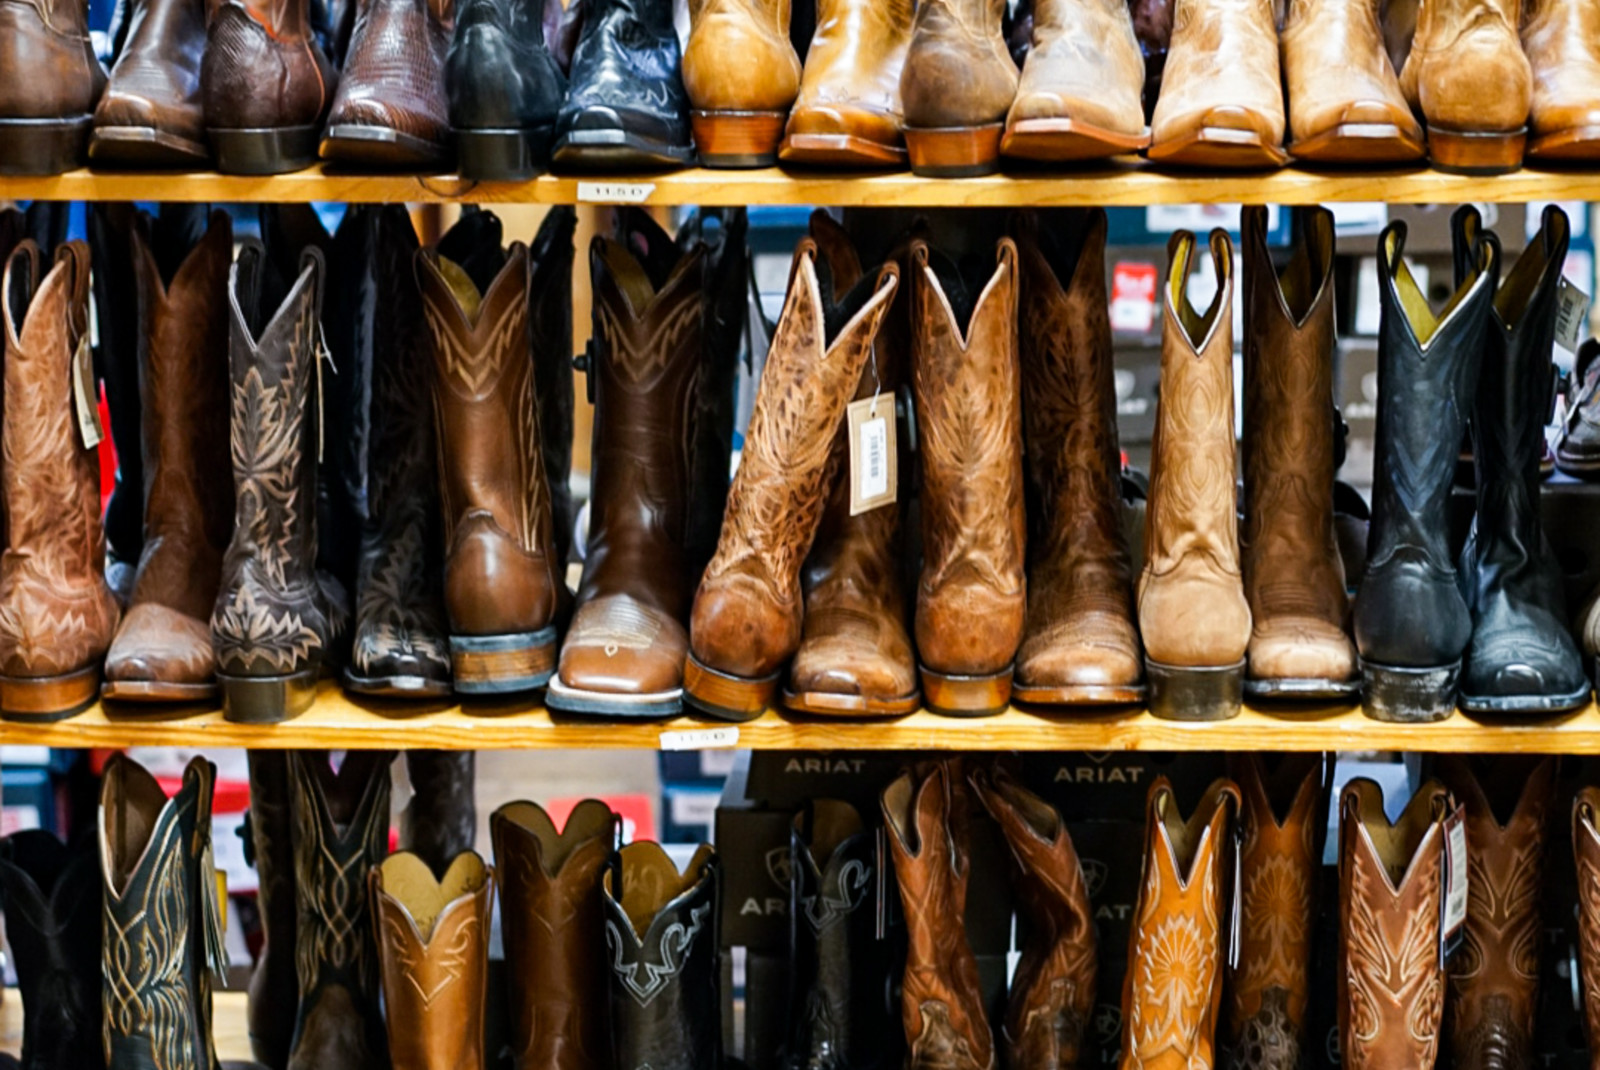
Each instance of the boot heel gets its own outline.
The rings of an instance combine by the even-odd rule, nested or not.
[[[208,129],[207,135],[215,155],[218,172],[227,174],[250,175],[270,175],[296,172],[310,167],[317,160],[318,130],[312,126],[299,127],[244,129]]]
[[[92,126],[92,116],[86,115],[75,119],[53,120],[37,120],[15,119],[0,121],[0,175],[55,175],[82,167],[87,159],[87,145]]]
[[[1435,169],[1450,173],[1473,175],[1492,175],[1516,171],[1522,166],[1526,137],[1526,129],[1510,133],[1457,132],[1430,127],[1427,132],[1429,159]]]
[[[783,670],[764,678],[750,679],[721,673],[702,664],[691,653],[685,663],[683,697],[688,704],[713,717],[740,722],[752,720],[775,705]]]
[[[217,677],[222,693],[224,719],[232,723],[253,724],[269,724],[282,722],[298,716],[310,707],[314,700],[320,665],[290,674],[270,676],[232,676],[218,672]]]
[[[911,167],[914,174],[924,177],[947,178],[975,177],[994,173],[999,170],[1000,146],[1004,129],[1003,122],[975,127],[905,129],[904,134]]]
[[[468,695],[494,695],[529,691],[545,686],[554,674],[557,654],[556,629],[552,626],[533,632],[491,636],[450,636],[451,655],[455,692]]]
[[[925,706],[931,711],[944,716],[959,717],[982,717],[995,715],[1005,710],[1010,703],[1014,668],[1010,666],[996,674],[977,676],[957,675],[940,673],[923,666],[918,666]]]
[[[1227,720],[1237,716],[1242,706],[1245,661],[1226,667],[1194,667],[1166,665],[1147,659],[1146,667],[1150,693],[1150,714],[1164,720],[1200,722]]]
[[[22,723],[50,723],[74,716],[91,706],[99,695],[101,665],[96,663],[74,672],[50,677],[0,677],[0,719]]]
[[[743,169],[775,166],[788,114],[781,111],[711,111],[695,110],[691,116],[693,135],[701,163],[708,168]]]
[[[1389,667],[1363,661],[1361,666],[1364,692],[1363,711],[1371,719],[1391,723],[1423,723],[1444,720],[1455,712],[1461,665],[1459,661],[1447,666],[1424,668]]]
[[[535,129],[461,130],[456,132],[459,171],[463,177],[485,181],[524,181],[539,176],[548,164],[553,128],[547,126]]]

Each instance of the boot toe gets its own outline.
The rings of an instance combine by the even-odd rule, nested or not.
[[[129,610],[107,655],[104,670],[105,679],[120,682],[153,682],[183,684],[206,684],[213,679],[216,667],[209,625],[165,606],[142,602]]]
[[[451,678],[451,667],[446,640],[436,631],[410,628],[389,623],[379,627],[363,621],[354,643],[351,660],[354,675],[370,679],[414,678],[448,684]]]
[[[831,635],[805,641],[795,656],[790,675],[790,690],[797,694],[806,692],[855,696],[871,700],[889,700],[907,697],[916,690],[917,680],[908,642],[902,641],[895,650],[883,649],[876,641],[864,642],[843,636]]]
[[[1061,637],[1047,634],[1028,638],[1017,658],[1017,683],[1031,687],[1105,687],[1136,686],[1143,678],[1143,666],[1136,642],[1130,635],[1118,634],[1129,630],[1120,620],[1089,622],[1077,629],[1077,637]]]
[[[687,639],[682,625],[673,618],[622,594],[592,599],[578,609],[561,651],[559,669],[561,683],[576,690],[625,695],[648,695],[675,690],[680,687]]]
[[[900,123],[892,116],[848,103],[831,103],[799,106],[791,112],[786,129],[786,136],[811,136],[850,137],[894,147],[900,144],[902,136]]]
[[[786,662],[799,645],[799,607],[787,607],[774,602],[765,585],[738,574],[727,574],[703,585],[696,597],[691,618],[690,644],[695,657],[704,665],[727,675],[756,679],[770,676]]]
[[[1325,621],[1307,618],[1292,618],[1258,622],[1247,651],[1251,678],[1275,680],[1321,680],[1341,682],[1351,679],[1357,670],[1353,646],[1342,630]]]

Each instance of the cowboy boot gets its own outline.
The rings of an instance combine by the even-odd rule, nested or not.
[[[1013,855],[1013,875],[1022,916],[1027,922],[1026,936],[1013,978],[1002,1034],[1006,1066],[1015,1070],[1074,1070],[1085,1053],[1096,995],[1096,925],[1080,861],[1059,810],[1003,775],[991,778],[980,774],[973,777],[973,785],[985,808],[998,824]]]
[[[436,433],[440,443],[440,478],[445,520],[444,588],[455,690],[468,695],[518,692],[544,686],[555,669],[558,615],[566,590],[555,555],[549,486],[541,457],[529,329],[529,298],[535,271],[526,246],[516,242],[502,258],[498,249],[486,250],[476,276],[441,253],[423,250],[416,261],[424,312],[434,348]],[[570,247],[550,254],[570,258]]]
[[[789,1070],[886,1070],[899,1064],[899,1025],[891,998],[897,959],[891,939],[878,933],[878,913],[874,889],[880,884],[876,836],[851,804],[819,798],[797,814],[790,835],[790,891],[792,995],[791,1031],[783,1064]]]
[[[31,239],[16,246],[4,270],[4,451],[3,492],[8,542],[0,561],[0,718],[22,721],[54,721],[89,707],[98,693],[101,663],[117,625],[119,610],[103,575],[105,545],[100,521],[98,460],[88,436],[100,432],[74,416],[74,383],[93,391],[88,334],[89,250],[81,241],[62,245],[48,269]]]
[[[787,120],[779,156],[783,162],[845,167],[901,167],[906,159],[903,134],[904,112],[899,86],[913,27],[913,0],[817,0],[816,28],[807,49],[798,95]]]
[[[564,567],[568,561],[574,534],[575,515],[571,486],[574,432],[573,285],[574,238],[577,224],[576,208],[562,205],[550,207],[530,247],[530,256],[535,265],[531,293],[530,331],[533,345],[534,382],[541,440],[541,453],[549,489],[556,560]],[[722,469],[724,482],[728,466],[725,456]],[[731,431],[723,438],[731,442]]]
[[[458,854],[439,880],[427,862],[405,850],[390,856],[369,871],[373,917],[393,1070],[482,1070],[485,1066],[483,1017],[487,994],[488,957],[495,873],[474,851]]]
[[[320,253],[308,247],[298,276],[287,290],[258,243],[245,242],[230,276],[231,431],[236,509],[234,531],[223,562],[222,581],[210,621],[226,718],[245,723],[274,722],[298,715],[310,706],[331,637],[329,597],[313,567],[317,517],[308,504],[317,501],[316,456],[319,448],[318,317],[324,268]]]
[[[1435,780],[1423,784],[1394,824],[1385,815],[1381,787],[1364,777],[1347,783],[1341,798],[1339,869],[1340,901],[1338,1004],[1341,1053],[1344,1064],[1354,1070],[1399,1067],[1433,1070],[1446,992],[1440,940],[1444,889],[1445,817],[1453,805],[1448,791]]]
[[[993,173],[998,167],[1004,123],[1018,91],[1019,73],[1006,44],[1003,27],[1006,0],[922,0],[917,5],[910,42],[899,86],[905,115],[904,134],[912,172],[926,177],[965,177]]]
[[[390,1061],[379,1003],[380,967],[364,875],[383,860],[388,846],[391,753],[351,752],[336,775],[328,765],[326,753],[295,751],[289,760],[294,836],[296,917],[296,961],[300,994],[287,1070],[386,1070]]]
[[[4,900],[6,937],[14,961],[23,1007],[20,1070],[103,1070],[101,983],[102,908],[98,859],[93,841],[84,836],[69,847],[44,830],[16,832],[0,842],[0,896]]]
[[[554,123],[567,90],[566,76],[546,43],[542,0],[464,0],[458,7],[454,33],[444,68],[450,123],[456,140],[461,175],[475,180],[530,180],[548,166],[554,134]]]
[[[143,549],[128,606],[106,659],[104,698],[148,702],[212,700],[216,694],[216,660],[208,627],[235,512],[226,441],[229,436],[227,287],[234,240],[229,216],[217,211],[204,238],[184,255],[158,259],[147,215],[137,222],[132,232],[132,251],[144,335],[140,351],[143,453],[147,460]]]
[[[1585,1035],[1590,1045],[1591,1066],[1600,1066],[1600,1050],[1595,1045],[1600,1036],[1600,787],[1583,787],[1574,799],[1572,835],[1578,886],[1577,919],[1578,925],[1577,960]]]
[[[1252,620],[1245,693],[1254,698],[1347,701],[1359,692],[1355,649],[1344,628],[1349,609],[1344,572],[1335,535],[1333,497],[1336,413],[1333,404],[1334,315],[1334,224],[1331,212],[1317,208],[1301,210],[1296,230],[1302,237],[1281,277],[1274,266],[1266,237],[1266,211],[1251,207],[1243,215],[1245,305],[1243,458],[1245,489],[1245,518],[1241,541],[1244,584]]]
[[[1567,0],[1538,0],[1527,7],[1521,20],[1520,39],[1532,73],[1531,126],[1527,155],[1542,160],[1593,161],[1600,153],[1600,23],[1592,6]]]
[[[1556,799],[1557,758],[1502,758],[1489,763],[1452,755],[1441,759],[1440,776],[1465,807],[1469,871],[1463,945],[1450,961],[1446,1025],[1452,1065],[1459,1070],[1506,1070],[1533,1066],[1543,928],[1541,914],[1547,824]]]
[[[1600,358],[1600,340],[1591,338],[1581,345],[1576,355],[1568,392],[1567,416],[1556,447],[1555,460],[1558,471],[1589,483],[1600,478]]]
[[[1004,710],[1011,695],[1013,662],[1023,634],[1026,601],[1021,392],[1017,347],[1017,250],[1011,239],[1000,239],[992,272],[977,258],[958,266],[919,240],[912,242],[910,275],[913,379],[920,444],[923,559],[914,618],[923,699],[934,712],[955,716],[984,716]]]
[[[1116,400],[1104,265],[1107,221],[1103,210],[1084,213],[1054,213],[1018,226],[1020,293],[1019,337],[1030,518],[1027,616],[1012,694],[1020,701],[1039,704],[1134,703],[1144,700],[1143,661],[1133,613],[1131,561],[1123,528],[1120,455],[1115,418]]]
[[[607,976],[593,951],[603,938],[604,916],[599,893],[602,872],[617,843],[620,820],[604,803],[591,799],[578,803],[560,832],[542,808],[530,802],[510,802],[491,815],[490,826],[500,878],[499,892],[510,1010],[510,1047],[514,1070],[609,1070],[611,1057]]]
[[[200,72],[200,92],[207,140],[216,154],[218,171],[231,174],[268,175],[302,170],[316,162],[319,136],[339,75],[318,41],[312,22],[310,0],[273,3],[266,0],[213,0],[208,9],[207,32]]]
[[[0,92],[0,175],[56,175],[83,165],[92,122],[91,114],[106,85],[106,72],[95,55],[89,31],[89,5],[82,0],[35,3],[19,0],[0,3],[0,67],[8,73]]]
[[[749,168],[775,166],[786,120],[798,93],[803,68],[790,36],[791,0],[697,0],[690,7],[691,28],[682,60],[682,78],[691,109],[691,127],[701,163],[710,168]]]
[[[803,616],[800,573],[816,533],[825,503],[830,449],[899,282],[898,266],[888,263],[855,287],[840,307],[825,304],[814,242],[802,238],[794,258],[788,294],[763,370],[739,468],[730,490],[721,538],[696,592],[690,621],[690,651],[684,674],[684,698],[706,713],[732,720],[749,720],[773,705],[785,667],[800,645]]]
[[[1151,161],[1195,168],[1264,169],[1281,167],[1288,159],[1282,147],[1285,125],[1277,29],[1271,0],[1174,0],[1171,39],[1163,64],[1161,84],[1151,121],[1151,143],[1146,155]]]
[[[719,943],[720,862],[712,846],[701,845],[682,874],[659,844],[640,840],[617,851],[602,878],[605,941],[611,965],[609,988],[615,1070],[705,1070],[722,1064]]]
[[[299,986],[295,963],[297,910],[295,889],[296,883],[288,751],[253,749],[247,752],[249,784],[248,840],[258,878],[257,907],[261,922],[262,941],[248,988],[247,1022],[252,1051],[257,1061],[270,1070],[286,1070],[292,1036],[283,1026],[295,1016],[299,1005]]]
[[[110,79],[95,108],[88,152],[94,165],[152,169],[204,169],[209,163],[200,86],[202,57],[206,46],[206,10],[204,0],[127,0],[124,36],[117,44]]]
[[[455,0],[358,0],[352,34],[319,149],[321,158],[340,164],[382,169],[430,169],[446,166],[453,152],[445,80],[445,65],[454,31]]]
[[[1399,74],[1400,86],[1413,111],[1421,115],[1425,124],[1430,162],[1437,170],[1466,174],[1492,174],[1513,171],[1521,166],[1533,93],[1532,71],[1517,32],[1522,5],[1509,0],[1426,0],[1418,5],[1415,34],[1406,60]]]
[[[795,654],[784,693],[786,707],[811,714],[880,716],[911,713],[919,704],[916,664],[909,633],[903,557],[902,503],[909,492],[909,466],[896,464],[896,498],[852,517],[849,426],[845,420],[835,434],[828,462],[828,495],[816,536],[801,576],[804,609],[801,643]],[[908,289],[901,288],[879,329],[868,364],[859,377],[854,402],[886,395],[889,408],[905,380],[909,351]],[[825,306],[841,306],[863,275],[859,254],[848,232],[819,209],[811,215],[810,235],[818,250],[818,277]],[[899,449],[898,441],[887,441],[888,448]]]
[[[1552,205],[1545,208],[1541,229],[1509,271],[1487,313],[1475,410],[1472,420],[1478,510],[1459,564],[1474,622],[1459,697],[1462,708],[1475,713],[1537,713],[1575,709],[1588,703],[1591,689],[1571,633],[1561,568],[1544,534],[1540,516],[1541,458],[1546,448],[1544,426],[1555,387],[1553,353],[1559,284],[1568,249],[1569,223],[1562,210]],[[1457,256],[1466,254],[1482,230],[1476,208],[1464,206],[1455,212]]]
[[[1352,610],[1353,630],[1361,661],[1365,713],[1381,721],[1424,721],[1444,719],[1454,711],[1462,658],[1471,640],[1472,617],[1462,593],[1450,547],[1447,508],[1458,449],[1474,400],[1489,313],[1499,273],[1499,243],[1489,239],[1472,243],[1473,271],[1436,316],[1404,262],[1405,223],[1387,227],[1378,243],[1381,310],[1378,358],[1377,446],[1366,567]]]
[[[120,1070],[213,1070],[218,1064],[212,1033],[212,972],[225,973],[228,967],[211,842],[214,766],[200,757],[190,761],[177,792],[169,800],[153,775],[120,752],[112,756],[103,773],[98,819],[101,871],[104,877],[103,1034],[107,1064]]]
[[[996,1053],[979,983],[976,961],[966,937],[964,919],[970,864],[961,816],[952,801],[951,767],[937,762],[927,774],[904,773],[883,791],[880,801],[908,933],[908,946],[901,993],[903,1027],[908,1047],[905,1070],[996,1070]]]
[[[438,875],[442,875],[457,857],[474,849],[477,826],[475,789],[476,753],[471,751],[406,750],[405,758],[412,795],[401,814],[399,843],[402,849],[419,857]]]
[[[1138,613],[1151,688],[1150,711],[1158,717],[1181,720],[1219,720],[1235,716],[1240,709],[1246,652],[1251,632],[1251,613],[1241,576],[1236,505],[1232,339],[1233,260],[1231,243],[1224,231],[1214,230],[1210,239],[1217,294],[1203,315],[1190,304],[1188,294],[1196,241],[1189,231],[1176,232],[1169,243],[1169,269],[1163,304],[1161,394],[1154,436],[1144,542],[1145,563],[1137,586]]]
[[[1389,59],[1380,22],[1380,0],[1291,0],[1280,36],[1283,79],[1287,88],[1290,156],[1328,164],[1384,165],[1419,161],[1425,154],[1422,127],[1410,110]]]
[[[1230,901],[1234,846],[1232,826],[1240,807],[1239,789],[1229,780],[1213,782],[1188,820],[1182,820],[1171,784],[1163,775],[1152,784],[1148,797],[1143,877],[1130,933],[1127,970],[1122,997],[1123,1034],[1119,1070],[1176,1070],[1214,1065],[1215,1033],[1223,991],[1223,968],[1227,947],[1225,908]]]
[[[1237,963],[1230,971],[1224,1066],[1232,1070],[1295,1070],[1302,1065],[1310,988],[1316,897],[1327,818],[1329,764],[1321,755],[1284,755],[1269,770],[1261,755],[1249,754],[1230,759],[1229,769],[1241,792],[1240,812]]]

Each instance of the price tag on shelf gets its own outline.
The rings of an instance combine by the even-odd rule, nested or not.
[[[740,735],[738,726],[723,726],[710,728],[675,730],[662,731],[659,738],[660,749],[664,751],[694,751],[737,747]]]
[[[612,205],[634,205],[644,203],[657,187],[653,183],[578,181],[577,187],[577,202]]]

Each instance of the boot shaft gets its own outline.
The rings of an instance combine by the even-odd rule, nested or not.
[[[576,210],[568,206],[556,206],[549,211],[529,250],[534,267],[531,283],[532,304],[530,327],[534,355],[533,366],[543,458],[551,501],[554,542],[557,560],[564,564],[568,559],[574,531],[575,516],[570,485],[574,431],[573,324],[572,306]]]
[[[1572,838],[1579,895],[1577,915],[1579,937],[1577,944],[1585,1035],[1589,1038],[1600,1037],[1600,788],[1586,787],[1579,791],[1573,803],[1572,822]]]

